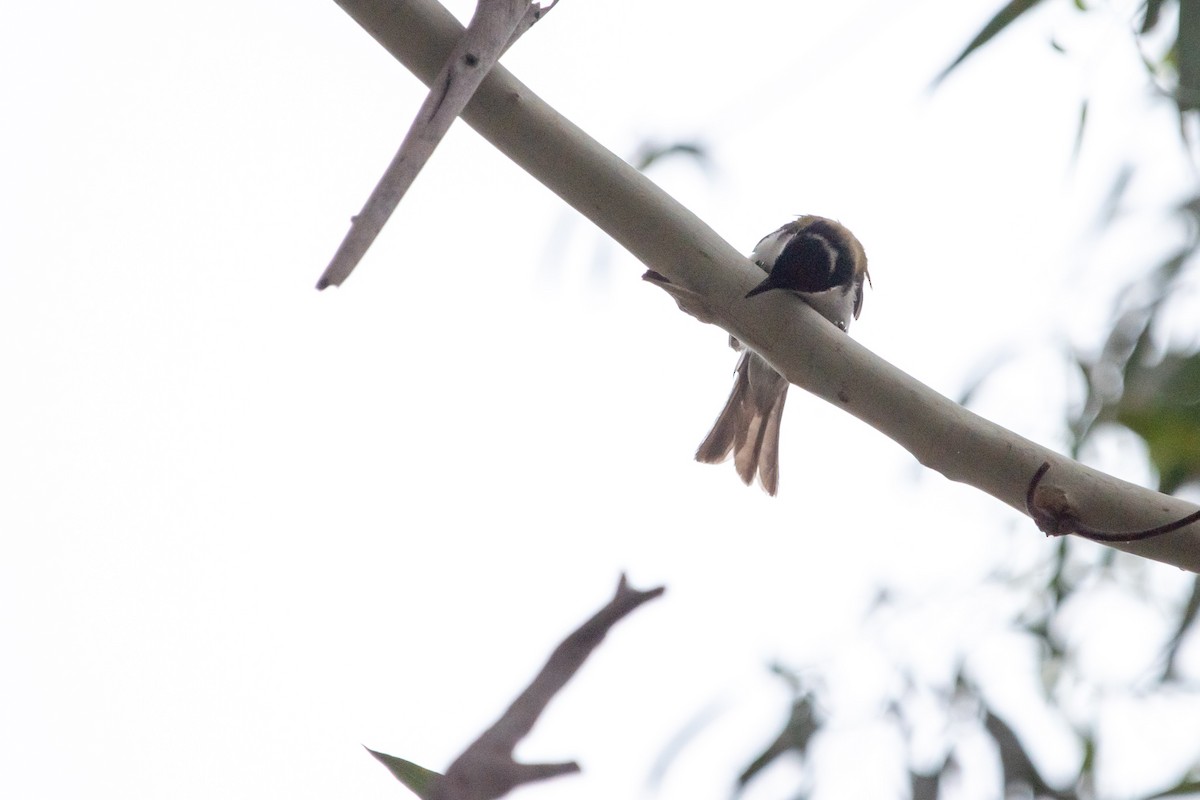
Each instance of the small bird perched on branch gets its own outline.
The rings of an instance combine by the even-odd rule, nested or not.
[[[784,290],[796,294],[828,320],[845,331],[862,310],[864,280],[870,282],[865,251],[856,237],[839,222],[812,215],[798,218],[761,239],[750,256],[769,276],[746,295],[747,299],[771,290]],[[780,421],[789,383],[762,358],[730,336],[730,346],[742,353],[735,371],[735,383],[729,399],[713,427],[696,452],[696,460],[707,464],[723,463],[732,452],[737,473],[748,486],[757,472],[762,488],[772,496],[777,492]]]

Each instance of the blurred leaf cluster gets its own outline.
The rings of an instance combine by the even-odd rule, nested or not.
[[[887,667],[893,674],[888,695],[882,699],[884,721],[906,745],[907,793],[900,791],[895,796],[926,800],[948,797],[1025,797],[1088,800],[1111,795],[1102,782],[1103,767],[1110,770],[1125,756],[1104,739],[1101,722],[1105,705],[1118,697],[1143,702],[1154,699],[1200,698],[1200,674],[1180,669],[1178,657],[1182,643],[1195,636],[1200,586],[1193,582],[1190,593],[1158,592],[1133,558],[1093,548],[1091,554],[1101,553],[1098,563],[1062,543],[1049,570],[1022,575],[996,573],[996,587],[1024,600],[1001,631],[1036,651],[1041,680],[1035,717],[1053,720],[1055,728],[1069,730],[1078,742],[1078,757],[1069,780],[1049,778],[1038,764],[1046,761],[1009,720],[1010,715],[1022,716],[1022,709],[989,698],[1003,696],[979,667],[980,653],[959,649],[949,681],[939,681],[909,659],[893,655]],[[1134,686],[1116,688],[1091,681],[1081,661],[1070,616],[1114,587],[1153,608],[1169,607],[1171,633],[1163,642],[1153,670]],[[792,710],[776,736],[745,768],[737,781],[739,793],[777,761],[788,759],[799,763],[803,776],[795,797],[806,800],[828,773],[814,744],[828,732],[853,735],[856,722],[825,710],[837,706],[824,698],[829,676],[814,670],[794,671],[776,665],[772,670],[791,686]],[[1142,800],[1200,794],[1200,739],[1196,739],[1192,765],[1176,775],[1159,775],[1156,789],[1136,797]],[[896,614],[928,615],[929,609],[905,610],[906,600],[883,593],[872,613],[891,617],[883,627],[894,625]],[[989,749],[1001,786],[982,789],[977,749],[982,740]],[[864,750],[860,766],[864,770],[886,769],[887,758]],[[1116,766],[1117,771],[1138,767],[1125,762]]]
[[[1186,232],[1177,248],[1159,260],[1143,264],[1140,277],[1124,288],[1109,330],[1096,354],[1077,351],[1068,357],[1082,376],[1087,395],[1080,409],[1068,421],[1071,454],[1077,458],[1094,433],[1108,424],[1122,425],[1145,440],[1151,463],[1159,475],[1159,490],[1169,494],[1192,482],[1200,483],[1200,353],[1195,342],[1170,348],[1161,344],[1162,312],[1175,291],[1189,280],[1200,257],[1200,184],[1198,180],[1190,194],[1168,211]],[[1186,137],[1200,110],[1200,3],[1195,0],[1146,0],[1140,4],[1131,33],[1138,45],[1150,85],[1176,106],[1185,151],[1191,144]],[[936,80],[943,79],[987,43],[1021,19],[1045,0],[1012,0],[999,10]],[[1124,205],[1122,201],[1137,168],[1128,163],[1116,175],[1097,223],[1101,237],[1119,221]],[[1076,154],[1083,139],[1088,117],[1086,98],[1082,104]],[[1097,9],[1080,0],[1071,2],[1083,14]],[[1153,252],[1157,243],[1148,242],[1147,251]]]
[[[1181,205],[1176,211],[1187,223],[1188,235],[1179,249],[1149,271],[1123,294],[1136,300],[1117,315],[1097,357],[1076,353],[1072,358],[1083,376],[1088,394],[1080,411],[1069,424],[1075,457],[1101,423],[1118,423],[1144,438],[1152,464],[1159,474],[1159,490],[1171,494],[1187,483],[1200,481],[1200,353],[1193,347],[1161,350],[1154,338],[1162,309],[1188,268],[1196,263],[1200,245],[1200,194]]]
[[[1141,5],[1135,33],[1141,43],[1156,34],[1166,36],[1167,42],[1159,55],[1150,55],[1143,48],[1143,63],[1154,82],[1174,100],[1181,117],[1200,108],[1200,6],[1192,0],[1146,0]],[[967,59],[1046,0],[1009,0],[985,25],[951,63],[936,77],[936,82],[943,80]],[[1095,8],[1084,0],[1068,0],[1079,12],[1087,13]],[[1175,18],[1174,31],[1166,32],[1170,26],[1171,17]]]

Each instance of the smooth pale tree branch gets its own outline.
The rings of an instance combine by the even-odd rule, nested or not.
[[[500,56],[558,0],[542,8],[528,0],[479,0],[474,15],[430,87],[428,95],[394,157],[361,211],[352,219],[351,228],[317,284],[318,289],[340,285],[359,263],[447,132]]]
[[[856,416],[903,446],[922,464],[952,480],[970,484],[1025,513],[1027,488],[1043,461],[1053,468],[1043,485],[1059,491],[1077,519],[1104,530],[1139,531],[1170,523],[1198,510],[1196,506],[1091,469],[973,414],[862,347],[794,297],[765,295],[748,304],[742,297],[761,280],[761,271],[677,201],[548,106],[499,65],[490,72],[463,113],[463,119],[493,145],[616,240],[653,271],[670,280],[677,298],[685,293],[691,300],[680,305],[699,319],[719,325],[766,358],[789,381]],[[426,83],[433,80],[461,35],[462,26],[434,0],[337,0],[338,4],[409,70]],[[1200,522],[1149,540],[1111,544],[1117,548],[1200,573]]]

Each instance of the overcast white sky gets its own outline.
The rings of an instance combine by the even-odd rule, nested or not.
[[[393,798],[404,792],[359,744],[440,769],[510,701],[561,637],[608,598],[622,569],[638,587],[666,583],[668,594],[625,621],[552,707],[521,755],[582,761],[585,773],[526,791],[561,798],[639,797],[651,765],[681,727],[714,703],[723,711],[666,776],[664,798],[725,798],[731,777],[775,732],[787,695],[764,671],[769,660],[855,667],[832,695],[869,718],[885,681],[858,629],[881,579],[934,607],[981,581],[1004,548],[1014,565],[1035,564],[1050,546],[1013,511],[919,469],[911,457],[861,423],[795,390],[784,419],[780,497],[742,487],[730,466],[698,466],[690,457],[727,396],[734,359],[718,329],[698,325],[638,278],[643,267],[460,123],[456,125],[360,268],[340,291],[312,287],[408,126],[425,90],[328,0],[15,4],[0,13],[0,271],[0,371],[0,798]],[[1076,389],[1055,354],[1064,341],[1094,345],[1120,282],[1137,264],[1081,246],[1118,151],[1169,145],[1142,136],[1154,114],[1125,31],[1052,4],[931,94],[928,82],[988,17],[998,2],[595,3],[567,0],[515,46],[503,62],[534,90],[615,152],[629,157],[643,140],[700,139],[710,150],[712,170],[670,161],[651,176],[742,249],[801,212],[841,218],[866,244],[875,281],[853,336],[903,369],[952,396],[1000,353],[1019,356],[980,398],[980,411],[1041,443],[1062,445],[1062,406]],[[932,630],[895,625],[874,637],[939,671],[954,648],[994,647],[1004,599],[976,593],[950,603]],[[1142,172],[1130,195],[1149,220],[1184,177],[1177,161]],[[1137,615],[1102,632],[1128,655],[1113,681],[1144,668],[1136,645],[1158,629]],[[1094,462],[1131,480],[1153,482],[1133,442],[1114,437]],[[1074,173],[1067,166],[1080,99],[1100,85],[1108,92],[1092,109],[1093,138]],[[788,789],[786,768],[756,788],[763,798]],[[1051,35],[1073,48],[1068,59],[1049,49]]]

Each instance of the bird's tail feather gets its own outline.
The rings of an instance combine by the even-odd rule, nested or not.
[[[735,383],[727,402],[709,434],[700,445],[695,456],[698,462],[714,464],[724,462],[732,453],[738,475],[748,486],[757,473],[764,490],[771,495],[776,495],[778,483],[778,460],[780,424],[788,386],[787,381],[757,355],[747,351],[742,354],[735,371]]]

